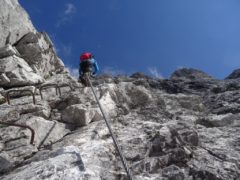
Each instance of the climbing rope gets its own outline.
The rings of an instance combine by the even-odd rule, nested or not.
[[[119,146],[114,134],[113,134],[110,124],[109,124],[102,107],[100,102],[93,88],[92,84],[90,80],[89,75],[87,72],[86,75],[87,81],[88,81],[95,98],[99,106],[99,107],[104,119],[109,131],[114,143],[116,149],[119,154],[121,160],[128,177],[129,180],[133,180],[131,172],[127,164],[127,162],[122,153]]]

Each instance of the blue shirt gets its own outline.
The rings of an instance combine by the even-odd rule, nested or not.
[[[94,68],[93,74],[95,74],[99,71],[99,67],[96,60],[92,58],[91,60],[93,64]]]
[[[85,60],[83,60],[89,62],[90,65],[84,66],[82,68],[84,67],[88,69],[88,68],[92,69],[93,67],[93,70],[91,70],[94,76],[99,70],[99,68],[96,60],[92,58],[91,59]],[[85,71],[87,70],[85,69],[81,69],[81,63],[84,63],[82,62],[81,61],[79,69],[79,73],[80,75]]]

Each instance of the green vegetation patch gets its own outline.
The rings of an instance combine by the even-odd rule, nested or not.
[[[6,101],[7,100],[3,97],[0,97],[0,105],[5,103]]]

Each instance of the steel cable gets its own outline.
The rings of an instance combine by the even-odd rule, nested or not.
[[[106,117],[100,102],[94,90],[88,74],[89,73],[84,74],[86,75],[87,81],[88,81],[95,98],[99,106],[101,112],[103,116],[103,118],[107,126],[113,141],[116,149],[119,154],[121,160],[125,170],[127,174],[127,176],[129,180],[133,180],[131,172],[128,166],[127,162],[122,153],[119,146],[114,134],[113,133],[110,125]]]

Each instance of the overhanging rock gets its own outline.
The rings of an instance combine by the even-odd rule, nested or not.
[[[0,82],[0,86],[7,87],[23,86],[30,85],[38,84],[43,82],[44,80],[42,77],[33,72],[32,68],[24,61],[25,60],[14,55],[1,59],[0,60],[0,77],[3,81]]]

